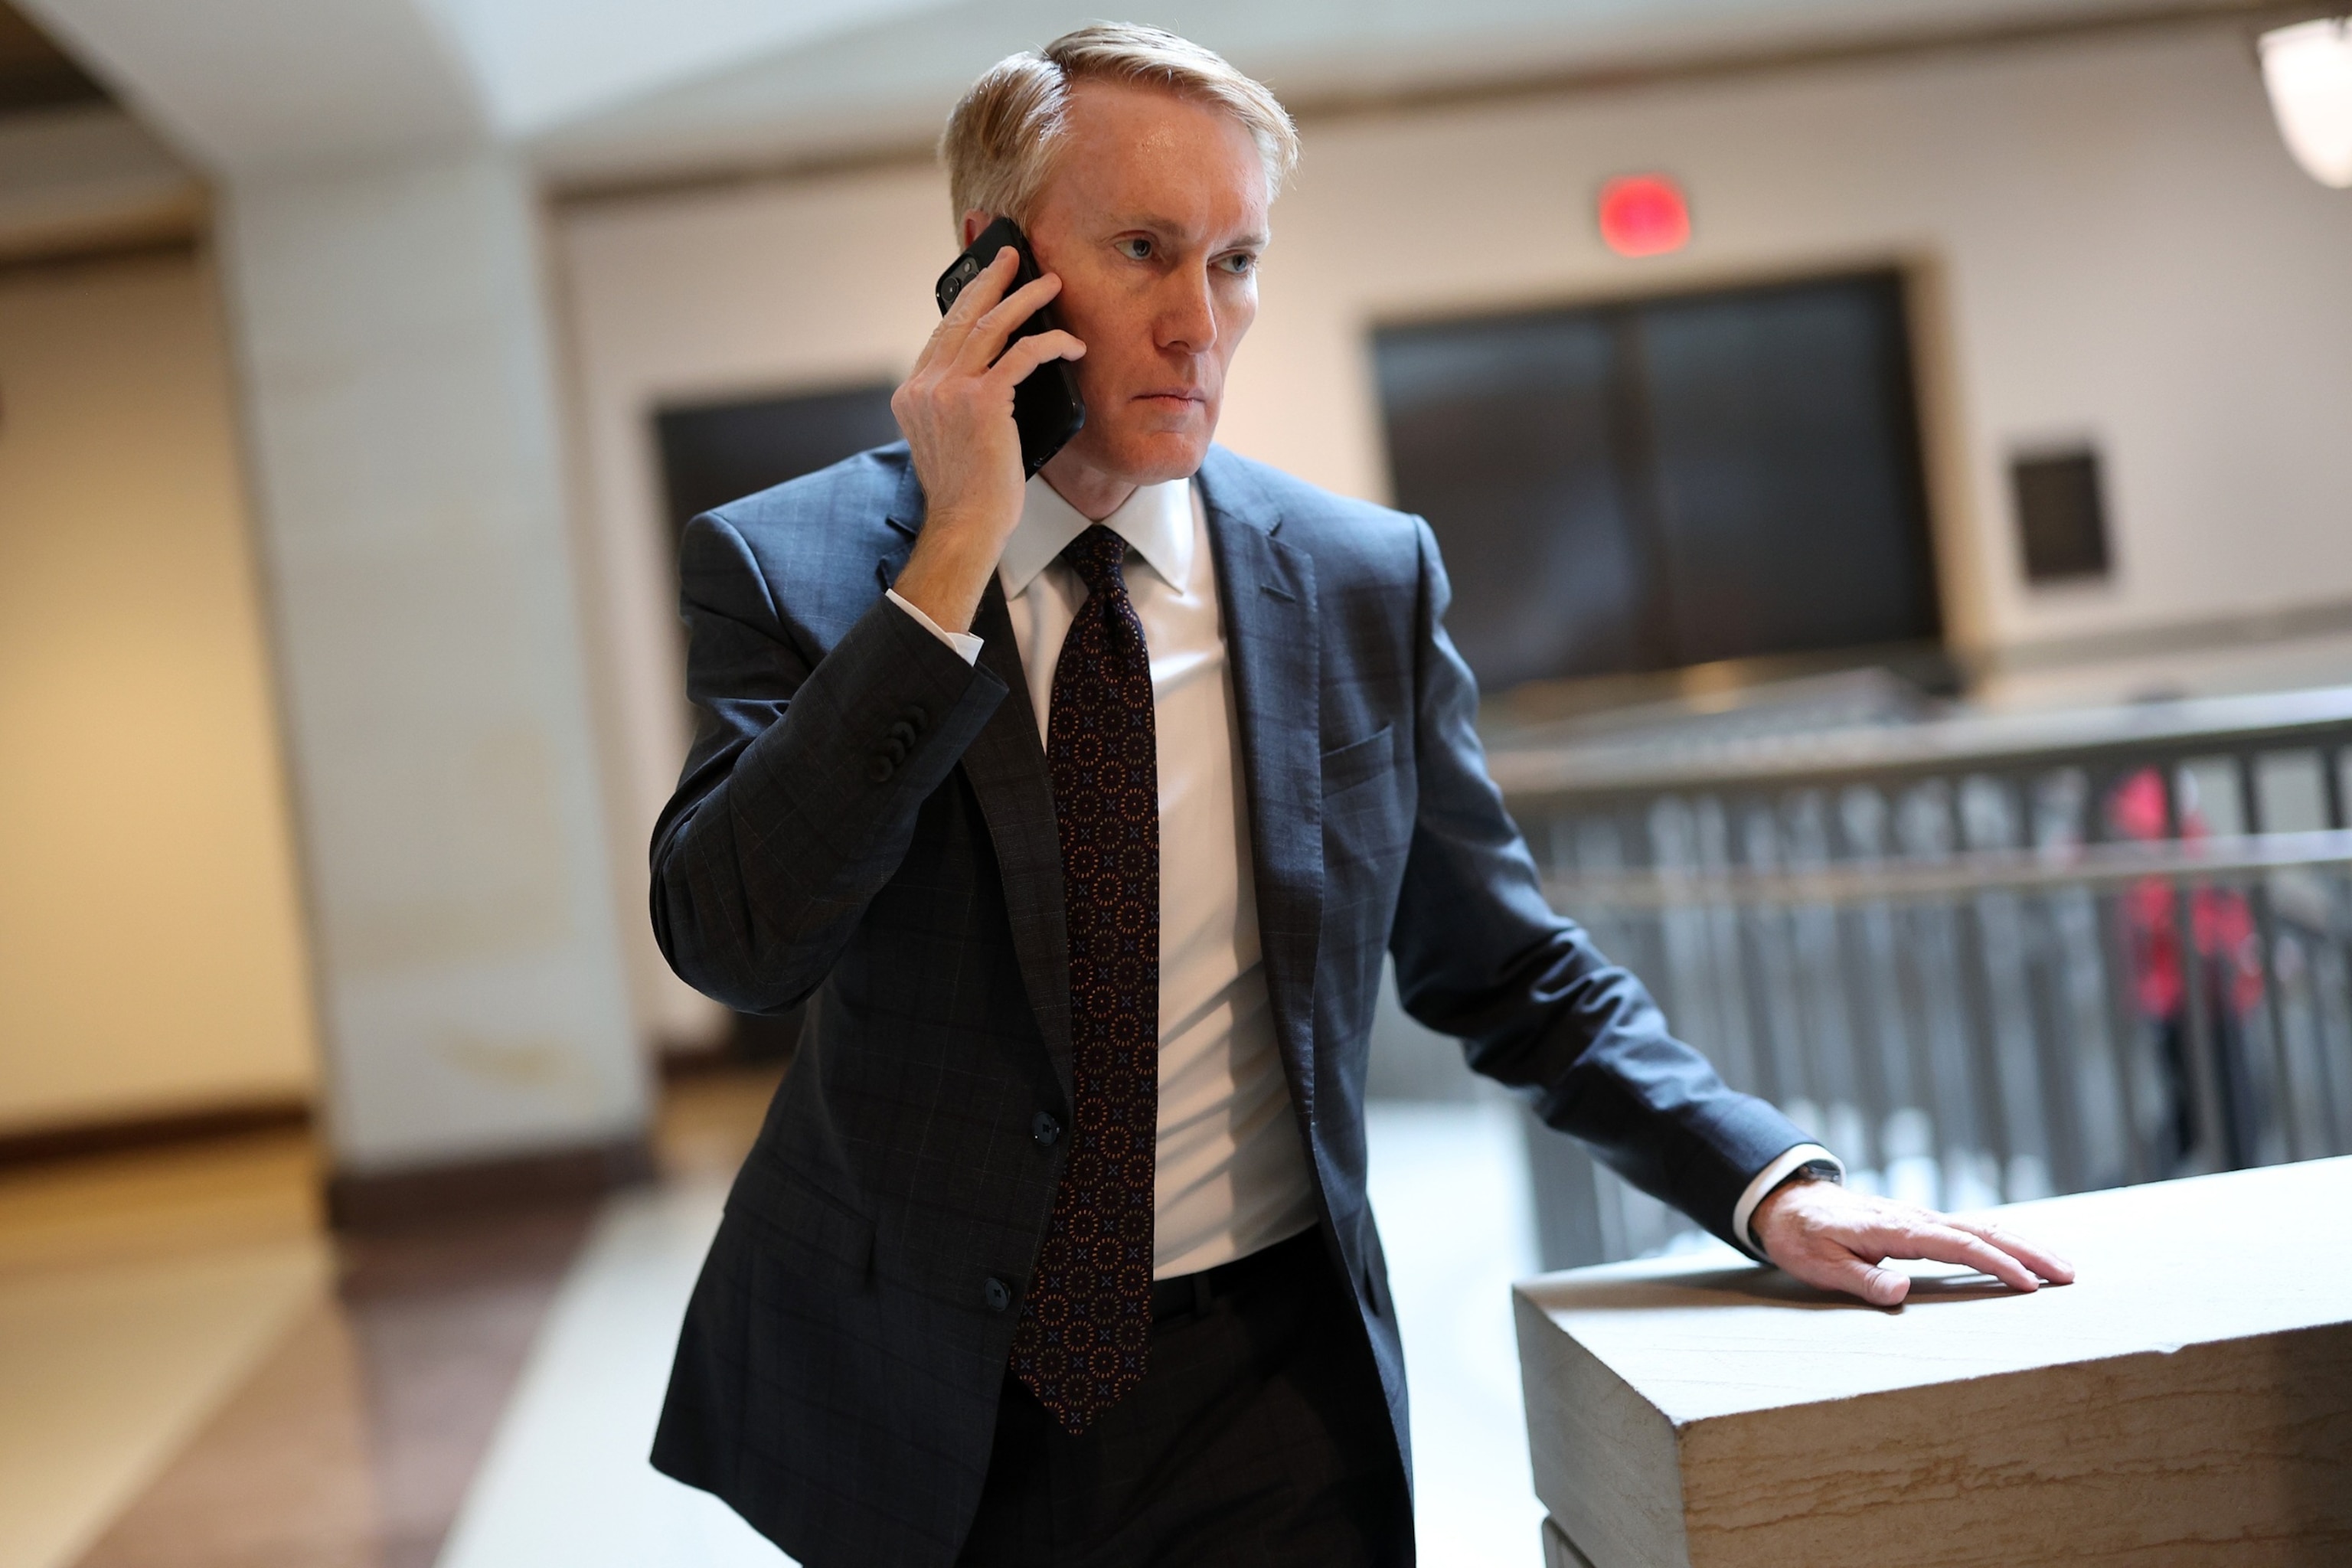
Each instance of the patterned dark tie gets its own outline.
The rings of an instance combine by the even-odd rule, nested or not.
[[[1049,703],[1047,753],[1065,872],[1074,1056],[1075,1127],[1038,1264],[1013,1342],[1011,1369],[1066,1430],[1076,1435],[1143,1378],[1150,1346],[1154,1242],[1159,1015],[1159,816],[1153,699],[1144,632],[1121,575],[1125,541],[1097,523],[1062,552],[1089,590],[1059,654]]]

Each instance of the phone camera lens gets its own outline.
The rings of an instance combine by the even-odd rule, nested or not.
[[[968,279],[976,274],[979,269],[978,261],[967,257],[959,265],[957,269],[959,277]]]

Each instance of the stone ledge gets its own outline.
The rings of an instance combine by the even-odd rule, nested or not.
[[[1904,1562],[1923,1568],[2093,1557],[2112,1563],[2352,1562],[2352,1257],[2340,1243],[2352,1221],[2352,1159],[2319,1162],[2011,1205],[2002,1218],[2077,1262],[2080,1283],[2021,1297],[1982,1278],[1921,1268],[1911,1302],[1891,1313],[1828,1298],[1723,1252],[1580,1270],[1523,1283],[1515,1293],[1536,1486],[1562,1540],[1549,1552],[1572,1545],[1596,1568]]]

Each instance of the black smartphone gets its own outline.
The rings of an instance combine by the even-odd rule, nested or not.
[[[1057,358],[1036,368],[1014,389],[1014,416],[1021,441],[1024,477],[1032,477],[1085,426],[1085,410],[1072,362]],[[943,315],[966,286],[1009,245],[1019,258],[1007,294],[1039,278],[1040,270],[1025,238],[1012,219],[997,216],[939,278],[934,290]],[[1007,342],[1061,327],[1050,302],[1013,331]]]

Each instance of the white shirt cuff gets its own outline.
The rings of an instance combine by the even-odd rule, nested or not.
[[[1825,1163],[1836,1168],[1839,1181],[1843,1181],[1845,1167],[1834,1155],[1820,1144],[1805,1143],[1792,1147],[1775,1159],[1749,1183],[1734,1208],[1732,1231],[1734,1235],[1759,1258],[1765,1258],[1764,1249],[1748,1228],[1754,1213],[1763,1199],[1796,1170],[1812,1163]]]
[[[983,638],[970,633],[951,633],[941,628],[928,615],[891,589],[886,589],[886,596],[922,626],[963,658],[967,665],[975,665],[984,644]]]

